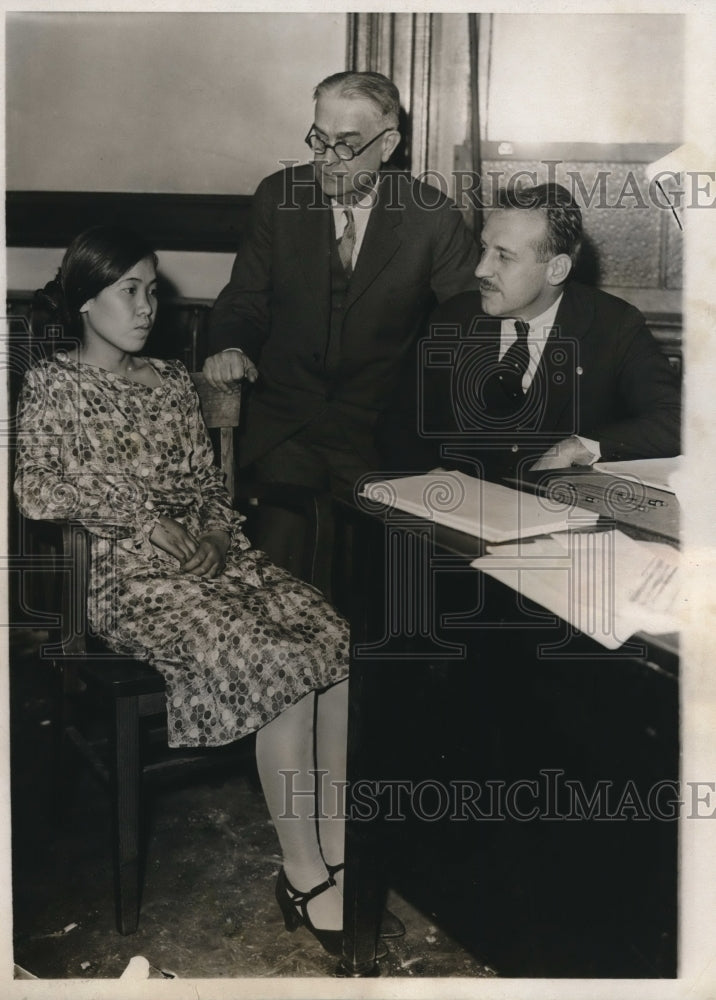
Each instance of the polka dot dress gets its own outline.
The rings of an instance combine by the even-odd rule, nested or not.
[[[161,384],[152,388],[60,355],[27,372],[18,411],[18,449],[15,489],[21,510],[30,518],[69,518],[81,521],[93,534],[89,616],[92,625],[115,651],[151,661],[166,678],[170,746],[215,746],[225,744],[261,727],[309,691],[325,687],[347,676],[348,626],[317,591],[270,562],[264,553],[251,549],[224,488],[189,375],[179,362],[152,360]],[[232,539],[224,572],[213,580],[178,572],[178,561],[148,540],[160,513],[177,519],[196,537],[216,528],[230,532]]]

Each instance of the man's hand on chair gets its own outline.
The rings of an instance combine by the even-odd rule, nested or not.
[[[226,392],[231,392],[239,381],[246,379],[250,382],[255,382],[258,377],[258,370],[251,360],[242,350],[232,348],[210,356],[206,359],[203,369],[203,373],[209,383],[213,388]]]

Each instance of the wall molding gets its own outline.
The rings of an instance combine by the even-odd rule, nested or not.
[[[8,191],[6,195],[6,244],[10,247],[65,248],[74,236],[90,226],[100,224],[119,224],[138,231],[159,250],[175,250],[234,253],[247,228],[251,195],[160,194],[107,192],[29,191]]]
[[[589,161],[612,162],[647,163],[653,162],[673,151],[673,144],[665,143],[598,143],[576,142],[552,142],[534,143],[486,140],[484,138],[481,142],[481,159],[486,160],[553,160],[561,162]]]

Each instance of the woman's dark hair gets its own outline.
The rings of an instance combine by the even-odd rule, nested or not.
[[[84,303],[115,282],[140,261],[148,257],[157,265],[157,258],[153,248],[143,237],[130,230],[117,226],[97,226],[86,230],[73,239],[64,256],[57,276],[42,289],[35,293],[33,308],[50,315],[54,321],[63,325],[68,333],[79,334],[82,329],[80,310]]]

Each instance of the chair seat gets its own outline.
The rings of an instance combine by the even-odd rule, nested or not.
[[[134,660],[108,657],[81,663],[78,673],[85,682],[94,686],[112,697],[120,697],[139,696],[158,693],[163,694],[165,687],[164,679],[160,672],[148,663]]]

